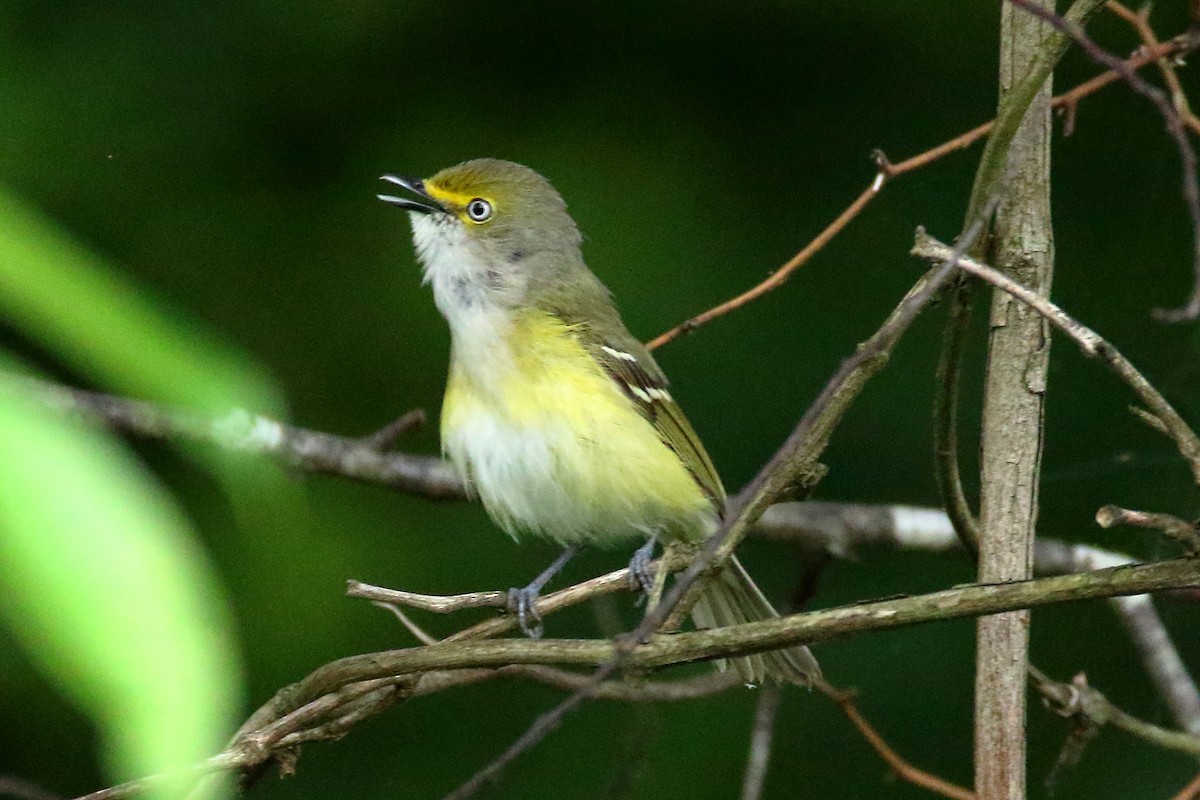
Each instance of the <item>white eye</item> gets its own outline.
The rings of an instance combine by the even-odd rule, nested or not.
[[[492,206],[487,200],[480,198],[474,198],[467,206],[466,210],[469,217],[475,222],[480,223],[489,219],[492,213]]]

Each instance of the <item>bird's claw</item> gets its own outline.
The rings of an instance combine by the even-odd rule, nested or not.
[[[538,588],[531,586],[521,588],[513,587],[508,590],[507,603],[508,611],[515,614],[521,631],[531,639],[540,639],[544,633],[544,628],[541,617],[536,608],[536,602],[539,596]]]
[[[630,584],[633,589],[640,590],[643,595],[649,595],[653,590],[657,575],[656,570],[652,565],[655,545],[655,540],[652,538],[644,545],[636,550],[630,559],[628,566]]]

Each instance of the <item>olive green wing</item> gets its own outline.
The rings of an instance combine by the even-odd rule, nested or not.
[[[662,441],[678,455],[702,489],[720,511],[724,510],[726,495],[716,469],[693,428],[668,390],[668,380],[646,349],[630,335],[602,337],[592,332],[584,337],[585,346],[610,377],[616,382],[646,419],[651,422]]]

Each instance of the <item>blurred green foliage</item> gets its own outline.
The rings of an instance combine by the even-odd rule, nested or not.
[[[0,182],[22,206],[39,208],[109,265],[106,273],[152,294],[155,306],[218,336],[275,374],[297,423],[354,436],[376,429],[414,405],[437,412],[449,338],[416,271],[404,216],[374,200],[378,174],[424,173],[484,154],[527,162],[553,179],[585,232],[588,263],[614,291],[631,330],[646,338],[756,282],[802,246],[871,180],[870,148],[900,160],[990,118],[995,101],[997,4],[915,0],[901,4],[802,2],[601,3],[499,2],[188,3],[7,0],[0,9]],[[512,546],[474,505],[443,505],[322,477],[296,480],[307,513],[250,513],[205,472],[167,447],[137,447],[193,518],[231,599],[248,671],[248,709],[327,659],[411,642],[389,617],[340,597],[346,577],[437,593],[521,584],[551,557],[548,545]],[[922,269],[906,255],[916,224],[945,239],[960,225],[978,149],[898,180],[846,232],[775,294],[661,350],[659,359],[730,488],[740,486],[783,438],[839,361],[876,326]],[[1055,142],[1056,300],[1116,342],[1192,421],[1200,418],[1200,337],[1195,326],[1158,327],[1148,310],[1181,302],[1189,288],[1191,237],[1179,191],[1178,158],[1148,103],[1116,86],[1080,105],[1075,134]],[[656,708],[592,705],[517,765],[489,797],[731,797],[739,786],[755,694]],[[1196,515],[1197,492],[1168,442],[1129,417],[1123,387],[1060,340],[1052,353],[1042,532],[1151,557],[1175,552],[1147,537],[1097,532],[1091,514],[1104,502]],[[557,693],[506,682],[407,703],[338,743],[306,747],[295,780],[256,785],[258,797],[438,797],[498,753]],[[970,782],[972,625],[963,621],[824,645],[818,653],[832,681],[861,688],[863,709],[900,752],[953,781]],[[921,320],[833,438],[822,498],[935,504],[928,427],[939,313]],[[0,769],[75,795],[99,786],[92,732],[19,651],[0,642]],[[783,704],[767,796],[926,798],[927,794],[897,782],[826,701],[790,692]],[[1125,709],[1170,724],[1108,608],[1092,604],[1038,611],[1033,626],[1035,660],[1060,678],[1081,670]],[[1168,797],[1194,773],[1194,763],[1106,732],[1060,789],[1059,798]],[[930,590],[970,579],[962,557],[869,554],[825,571],[814,605]],[[51,349],[5,308],[7,344],[69,380],[120,384]],[[801,566],[768,546],[749,543],[744,560],[775,596],[786,596]],[[1031,706],[1031,783],[1049,770],[1065,733],[1063,722]],[[1192,671],[1200,671],[1194,607],[1162,603]],[[986,313],[968,361],[963,440],[972,442]],[[584,610],[549,621],[549,636],[593,635],[596,622]],[[1101,16],[1092,33],[1120,52],[1137,44],[1122,24]],[[1073,52],[1055,77],[1061,90],[1098,71]],[[617,563],[625,554],[595,553],[569,568],[568,580]],[[1162,5],[1153,17],[1163,36],[1183,29],[1183,9]],[[181,374],[147,355],[142,373],[172,382]],[[412,450],[436,451],[434,430],[404,440]],[[428,619],[430,630],[447,633],[462,619]],[[64,308],[66,322],[92,310],[73,303]],[[114,327],[116,347],[138,334]]]
[[[191,767],[223,746],[241,703],[241,674],[226,599],[188,524],[168,496],[119,445],[87,424],[63,419],[21,398],[18,391],[6,385],[0,407],[0,587],[6,595],[0,617],[40,668],[88,714],[100,733],[101,752],[113,782]],[[153,791],[152,797],[170,798],[184,795],[194,783],[181,776]]]

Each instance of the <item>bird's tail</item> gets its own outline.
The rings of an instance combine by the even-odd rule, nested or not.
[[[765,597],[736,557],[730,557],[726,567],[718,577],[711,581],[693,608],[692,617],[697,627],[703,629],[716,628],[779,617],[778,613]],[[821,674],[819,665],[806,646],[792,646],[786,648],[729,659],[730,664],[747,684],[762,684],[765,680],[811,685]],[[727,664],[723,661],[717,664],[724,670]]]

